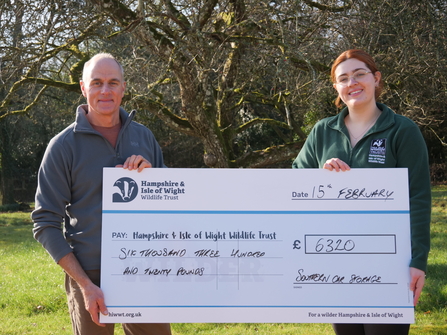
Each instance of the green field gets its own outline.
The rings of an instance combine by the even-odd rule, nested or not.
[[[0,335],[46,334],[65,335],[71,334],[71,327],[67,309],[63,287],[63,273],[39,244],[32,237],[32,224],[28,213],[22,212],[0,214]],[[447,186],[435,186],[433,190],[433,207],[431,232],[432,240],[432,250],[430,254],[426,284],[419,304],[416,309],[416,324],[412,326],[410,334],[447,334],[447,192]],[[173,335],[220,334],[264,334],[268,335],[287,334],[333,334],[330,325],[324,324],[172,324]],[[121,327],[117,325],[115,334],[124,334]]]

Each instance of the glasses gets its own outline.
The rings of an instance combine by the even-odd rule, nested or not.
[[[360,71],[356,71],[352,76],[343,75],[337,78],[336,84],[343,86],[347,86],[349,82],[350,79],[352,79],[356,82],[359,83],[365,80],[367,74],[372,73],[371,71],[359,70]]]

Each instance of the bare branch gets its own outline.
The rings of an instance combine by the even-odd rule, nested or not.
[[[45,90],[49,87],[48,86],[44,86],[38,93],[32,102],[27,106],[24,109],[20,110],[10,111],[1,115],[0,116],[0,120],[1,120],[9,116],[19,114],[24,114],[28,113],[31,108],[32,108],[37,104]]]
[[[146,96],[134,96],[132,99],[140,105],[148,109],[152,114],[156,115],[167,125],[171,128],[178,131],[191,136],[197,136],[193,128],[187,119],[179,117],[171,111],[169,107],[158,101],[151,99]]]
[[[303,147],[304,142],[298,142],[296,143],[290,143],[282,145],[270,147],[263,150],[248,152],[239,158],[235,160],[230,162],[230,166],[236,168],[240,167],[255,168],[261,168],[273,165],[286,160],[290,160],[296,157],[299,151]]]
[[[314,1],[308,0],[303,0],[308,6],[316,8],[323,11],[338,12],[342,12],[351,8],[352,8],[352,4],[348,4],[344,6],[340,6],[338,7],[325,5]]]
[[[218,2],[218,0],[207,0],[202,8],[201,13],[200,11],[199,25],[199,29],[202,30],[203,28],[208,22],[211,17],[213,11]]]
[[[258,124],[268,124],[278,126],[282,128],[289,129],[290,129],[290,126],[286,123],[277,120],[265,118],[255,118],[240,126],[235,130],[235,133],[238,134]]]
[[[191,25],[189,21],[182,13],[177,10],[170,0],[163,0],[163,1],[167,7],[171,15],[170,14],[171,19],[181,26],[184,31],[187,31],[191,29]]]

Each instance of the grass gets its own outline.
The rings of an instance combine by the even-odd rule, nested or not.
[[[9,213],[0,215],[0,256],[2,267],[0,278],[0,329],[1,335],[24,334],[69,334],[70,322],[66,310],[66,301],[63,290],[63,276],[61,270],[49,258],[45,251],[36,243],[32,237],[29,213]]]
[[[16,212],[12,213],[0,213],[0,335],[44,334],[67,335],[71,334],[71,328],[63,285],[64,281],[62,270],[51,259],[45,251],[32,237],[32,225],[28,212]],[[431,234],[432,238],[432,250],[430,254],[426,284],[419,304],[416,309],[416,324],[411,327],[410,334],[423,335],[436,335],[447,334],[447,185],[433,187],[433,204]],[[294,334],[299,335],[334,334],[329,324],[172,324],[173,335],[198,335],[203,334],[236,335],[273,335]],[[115,334],[120,335],[124,334],[121,327],[117,325]]]

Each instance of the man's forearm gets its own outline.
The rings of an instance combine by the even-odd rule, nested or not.
[[[69,276],[77,282],[82,289],[86,288],[93,283],[87,275],[81,266],[79,262],[72,252],[70,253],[60,259],[58,263]]]
[[[83,295],[86,309],[91,315],[93,322],[100,326],[106,326],[99,322],[99,313],[106,315],[108,314],[107,309],[104,303],[104,296],[102,290],[92,282],[83,269],[73,253],[70,253],[60,259],[58,263],[64,270],[80,287]]]

